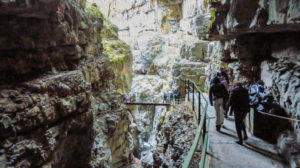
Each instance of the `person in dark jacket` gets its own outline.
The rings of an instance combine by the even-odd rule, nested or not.
[[[235,83],[233,88],[230,93],[229,101],[228,106],[231,106],[235,116],[235,121],[236,129],[239,140],[239,141],[236,142],[239,144],[243,144],[243,140],[245,140],[249,137],[247,137],[246,129],[245,125],[244,120],[248,112],[250,111],[249,98],[248,90],[243,87],[241,83],[237,82],[238,83]],[[244,137],[243,139],[242,133],[243,131]]]
[[[216,113],[216,127],[217,131],[220,131],[220,129],[224,121],[224,111],[223,106],[224,100],[228,97],[228,93],[224,85],[220,83],[220,81],[217,76],[212,79],[212,84],[210,88],[209,94],[209,98],[211,106],[214,106]]]
[[[224,68],[220,68],[220,74],[224,77],[227,82],[228,86],[229,84],[229,78]]]
[[[163,103],[167,103],[167,95],[164,91],[163,98]]]

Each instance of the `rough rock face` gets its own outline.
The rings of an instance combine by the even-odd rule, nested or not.
[[[297,88],[299,81],[297,76],[300,58],[298,49],[299,43],[295,40],[299,38],[300,23],[298,19],[300,6],[298,1],[288,0],[290,1],[273,1],[259,0],[247,2],[237,0],[233,1],[221,1],[211,2],[214,18],[211,18],[212,24],[211,28],[208,32],[210,39],[221,40],[222,46],[220,46],[221,50],[221,59],[228,63],[239,61],[238,71],[249,80],[254,81],[260,78],[268,85],[274,97],[281,102],[281,105],[290,113],[294,115],[299,111],[299,100],[297,100],[299,94]],[[288,87],[292,87],[291,92],[287,93]],[[287,82],[288,85],[279,84]],[[286,72],[291,75],[286,77]],[[290,81],[293,77],[296,81]],[[271,63],[274,68],[271,68]],[[291,96],[289,99],[287,95]]]
[[[264,0],[250,0],[246,1],[238,0],[218,0],[209,2],[210,10],[210,17],[203,21],[211,24],[205,29],[198,29],[198,33],[199,37],[211,40],[218,40],[219,45],[218,50],[218,59],[228,63],[225,68],[229,68],[231,77],[234,76],[236,80],[246,81],[252,83],[260,79],[265,83],[268,88],[271,95],[279,102],[281,107],[285,109],[286,113],[293,118],[299,118],[300,91],[299,66],[300,68],[299,41],[300,24],[299,19],[300,2],[296,0],[288,0],[284,1],[276,0],[272,1]],[[292,140],[299,143],[299,123],[293,122],[297,139]],[[239,78],[243,76],[246,78]]]
[[[206,64],[209,60],[207,50],[208,43],[204,41],[198,41],[196,30],[199,26],[194,23],[199,20],[194,19],[197,13],[205,9],[196,1],[184,0],[100,0],[94,1],[90,1],[97,3],[101,11],[115,24],[119,27],[118,37],[130,45],[133,56],[133,77],[131,93],[137,93],[137,101],[142,97],[148,97],[144,101],[162,102],[163,92],[180,91],[183,96],[183,84],[182,80],[189,78],[203,84],[206,78],[205,69]],[[135,156],[140,158],[144,165],[151,165],[151,154],[143,159],[143,155],[145,146],[149,145],[148,137],[152,132],[155,126],[154,121],[160,109],[147,108],[143,109],[133,108],[133,117],[138,126],[139,146],[135,152]]]
[[[178,76],[175,72],[177,80],[173,80],[172,71],[182,68],[186,68],[187,69],[194,66],[196,62],[208,61],[202,57],[207,57],[205,45],[206,46],[205,42],[197,42],[197,39],[193,35],[196,27],[194,17],[198,13],[203,10],[197,1],[179,0],[173,0],[163,1],[157,0],[137,1],[129,0],[125,1],[115,0],[111,1],[101,0],[96,2],[99,4],[100,9],[111,19],[113,23],[119,26],[119,34],[120,38],[130,45],[133,53],[133,76],[145,75],[152,79],[152,77],[160,79],[159,85],[153,85],[153,88],[162,88],[165,92],[167,89],[177,89],[179,84]],[[133,84],[132,92],[136,92],[143,93],[148,91],[135,88]],[[201,73],[193,75],[193,79],[197,79],[204,75]],[[151,95],[162,95],[162,90],[151,93]],[[184,73],[180,76],[185,77],[192,73],[187,72],[187,74]],[[201,72],[204,70],[204,63],[203,66],[198,66]],[[136,81],[136,83],[140,83],[140,85],[147,84],[142,81]],[[188,59],[186,55],[192,56]],[[134,77],[133,82],[138,79]],[[198,51],[202,51],[199,56]],[[190,60],[187,62],[184,60]]]
[[[213,24],[208,31],[210,34],[211,38],[214,38],[214,34],[217,39],[220,37],[226,39],[249,33],[267,33],[274,32],[278,33],[282,32],[299,31],[299,11],[300,7],[299,5],[299,1],[295,0],[288,0],[284,1],[276,0],[272,1],[264,0],[249,0],[245,1],[237,0],[232,1],[226,0],[218,0],[216,1],[212,1],[210,4],[213,9],[213,13],[214,17],[210,18]]]
[[[300,52],[299,48],[292,46],[288,48],[283,48],[281,49],[277,48],[272,54],[272,56],[279,60],[276,61],[268,60],[261,62],[261,77],[265,83],[267,87],[271,88],[271,93],[280,101],[280,105],[286,109],[288,109],[291,115],[296,116],[300,116],[300,87],[299,89],[300,83]]]
[[[127,110],[120,105],[122,97],[116,92],[113,84],[114,76],[109,59],[102,55],[102,46],[100,36],[102,25],[102,20],[93,17],[84,11],[85,0],[77,0],[25,1],[21,0],[13,1],[1,0],[0,5],[0,40],[1,44],[0,51],[1,58],[0,79],[0,167],[102,167],[106,166],[117,167],[130,161],[133,150],[133,134],[135,129],[131,115]]]
[[[157,145],[154,154],[154,167],[181,167],[182,163],[183,163],[184,159],[193,143],[194,135],[196,128],[195,122],[193,117],[193,113],[188,106],[184,105],[180,105],[173,110],[166,112],[170,114],[161,115],[160,122],[158,128],[158,132],[156,136],[157,141]]]
[[[180,89],[180,93],[184,94],[184,82],[181,80],[189,79],[199,84],[200,88],[204,90],[206,78],[207,78],[205,71],[207,65],[210,60],[209,55],[209,43],[206,41],[186,41],[181,48],[180,54],[180,58],[177,58],[172,70],[173,79],[174,79]]]
[[[20,82],[29,80],[50,70],[64,71],[76,69],[81,59],[93,59],[92,55],[101,55],[101,46],[99,36],[92,36],[95,32],[100,31],[101,25],[100,21],[93,22],[92,20],[89,20],[87,14],[80,9],[83,4],[80,5],[74,2],[54,0],[47,2],[31,2],[19,1],[15,2],[1,1],[1,23],[1,50],[1,84],[16,82]],[[86,38],[89,36],[94,38]]]

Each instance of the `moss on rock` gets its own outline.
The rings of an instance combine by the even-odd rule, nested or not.
[[[111,65],[110,65],[113,69],[115,76],[113,83],[116,87],[116,90],[121,94],[129,92],[131,84],[132,60],[132,56],[130,48],[127,44],[119,39],[118,34],[118,27],[112,23],[109,19],[102,14],[98,7],[96,3],[91,3],[87,2],[86,7],[86,11],[93,16],[103,20],[103,27],[101,31],[100,36],[102,40],[104,54],[102,55],[108,57]]]
[[[103,27],[100,35],[103,40],[103,38],[108,39],[118,39],[118,27],[112,23],[111,22],[109,19],[102,14],[96,3],[92,3],[88,2],[86,4],[86,10],[89,14],[93,16],[101,19],[102,21],[103,19]]]
[[[212,32],[213,30],[214,23],[216,19],[216,9],[214,8],[210,8],[210,13],[211,15],[209,21],[208,33]]]
[[[103,46],[104,50],[110,59],[112,63],[117,64],[122,64],[126,58],[127,60],[129,56],[130,58],[131,53],[130,48],[127,44],[122,41],[118,40],[110,40],[104,39],[103,42]]]
[[[175,4],[168,1],[159,1],[159,5],[162,6],[167,6],[168,8],[163,12],[163,16],[161,22],[161,28],[163,32],[167,33],[173,30],[173,25],[168,21],[171,20],[176,20],[177,23],[179,23],[182,17],[182,12],[180,4]]]

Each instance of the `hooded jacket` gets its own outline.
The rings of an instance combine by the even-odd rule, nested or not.
[[[218,77],[214,77],[212,80],[212,82],[209,93],[210,104],[213,105],[213,101],[219,98],[227,99],[228,95],[228,93],[224,85],[220,83],[220,79],[219,81]]]

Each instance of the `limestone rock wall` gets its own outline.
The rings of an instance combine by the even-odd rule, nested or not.
[[[154,152],[154,163],[155,167],[181,167],[181,166],[191,147],[195,136],[196,128],[194,121],[193,113],[187,105],[182,104],[167,112],[162,114],[159,121],[158,132],[156,136],[157,141],[157,146]],[[197,156],[191,163],[191,167],[197,167],[199,160]]]
[[[103,53],[100,32],[103,26],[103,20],[90,15],[84,10],[85,0],[76,1],[70,0],[28,1],[22,0],[12,1],[0,0],[0,65],[0,167],[102,167],[106,166],[118,167],[129,162],[133,151],[133,134],[135,129],[131,115],[127,109],[120,105],[122,101],[122,96],[116,92],[116,88],[113,83],[115,77],[110,60]]]
[[[130,92],[136,94],[137,101],[158,102],[163,102],[163,93],[180,91],[183,96],[183,80],[187,78],[192,79],[200,83],[203,87],[206,77],[205,68],[209,60],[207,50],[208,43],[204,41],[199,42],[196,31],[199,26],[194,23],[200,21],[194,18],[199,12],[208,9],[202,6],[201,0],[120,0],[88,0],[97,4],[104,15],[110,19],[113,23],[119,27],[118,34],[120,39],[127,43],[130,47],[133,55],[132,74],[133,78]],[[157,115],[164,111],[158,108],[147,108],[132,108],[133,113],[133,117],[138,126],[139,145],[136,149],[135,156],[141,159],[143,165],[154,166],[152,154],[148,155],[143,151],[154,151],[147,148],[153,148],[151,137],[156,130],[154,130]]]
[[[143,95],[155,95],[155,101],[161,100],[162,93],[180,88],[183,83],[179,78],[189,78],[197,81],[204,81],[206,77],[203,73],[205,65],[208,61],[208,56],[205,42],[198,42],[197,33],[199,27],[201,27],[201,19],[197,18],[198,14],[206,12],[209,17],[208,8],[208,3],[203,5],[204,1],[200,0],[191,1],[187,0],[171,0],[165,1],[155,0],[137,1],[129,0],[123,1],[115,0],[111,1],[103,0],[91,0],[89,1],[97,3],[102,12],[115,24],[119,26],[119,37],[128,44],[130,45],[133,55],[133,79],[132,92],[136,92]],[[149,88],[146,80],[141,80],[143,77],[151,79],[151,81],[156,80],[156,83]],[[189,68],[192,68],[199,63],[195,68],[196,74],[193,74]],[[182,68],[187,70],[178,75]],[[148,87],[143,87],[133,88],[139,85]],[[186,55],[196,58],[189,59]],[[188,47],[189,49],[184,49]]]
[[[258,80],[262,80],[268,88],[269,92],[286,112],[288,116],[299,119],[300,89],[299,67],[300,67],[299,43],[300,27],[299,17],[300,1],[296,0],[288,0],[284,1],[276,0],[272,1],[264,0],[251,0],[247,1],[237,0],[218,0],[209,2],[210,10],[210,16],[207,21],[210,23],[207,29],[198,29],[198,37],[219,42],[213,42],[219,44],[218,49],[217,60],[225,62],[225,67],[227,68],[232,80],[245,82],[249,84],[256,82]],[[286,146],[282,150],[291,155],[286,158],[290,163],[291,167],[296,165],[296,159],[298,156],[291,154],[292,148],[296,149],[297,143],[299,144],[299,122],[291,122],[294,127],[294,135],[289,137],[294,143],[291,148]],[[286,137],[279,140],[282,149],[283,144],[287,144],[285,141],[288,136],[282,135]]]
[[[210,18],[212,25],[209,30],[200,32],[199,37],[205,37],[212,40],[220,40],[221,46],[220,60],[229,63],[229,67],[237,67],[238,72],[234,75],[241,75],[247,78],[251,82],[261,79],[267,84],[271,92],[286,110],[289,113],[293,115],[299,115],[298,87],[294,87],[289,79],[294,78],[298,78],[299,56],[298,48],[299,44],[296,39],[299,37],[300,25],[298,20],[300,7],[298,1],[289,0],[287,1],[272,1],[260,0],[243,2],[245,1],[234,0],[236,1],[215,1],[210,3],[212,13],[216,16]],[[287,93],[288,86],[292,86],[293,93]],[[291,76],[285,78],[285,72],[291,73]],[[286,70],[280,73],[277,68]],[[285,86],[278,83],[291,83]],[[270,64],[274,65],[275,69],[269,67]],[[298,83],[298,79],[292,83]]]

